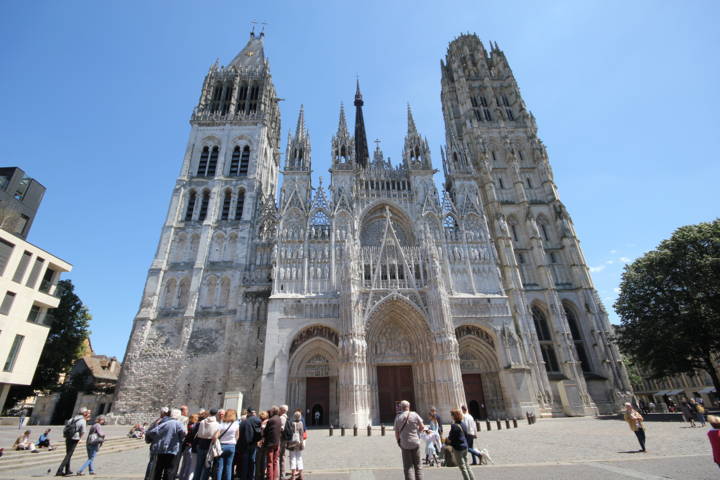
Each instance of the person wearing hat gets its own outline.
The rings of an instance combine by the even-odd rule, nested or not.
[[[218,408],[210,408],[208,417],[201,421],[199,424],[196,436],[197,444],[196,451],[197,457],[196,468],[194,476],[194,480],[207,480],[210,470],[205,465],[205,459],[213,438],[219,428],[216,416],[218,412]]]
[[[645,430],[642,415],[638,411],[633,408],[632,404],[626,402],[625,405],[626,410],[624,416],[625,421],[627,422],[630,428],[635,434],[641,446],[641,452],[646,452],[645,443]]]
[[[257,444],[261,437],[261,422],[254,408],[248,406],[246,418],[241,422],[237,448],[238,453],[237,460],[238,464],[239,480],[252,480],[254,476],[256,460]]]
[[[716,464],[720,467],[720,417],[713,415],[708,415],[706,419],[710,424],[712,428],[707,433],[711,446],[713,454],[713,459]]]

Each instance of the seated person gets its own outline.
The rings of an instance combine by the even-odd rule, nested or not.
[[[49,434],[51,430],[49,427],[45,432],[41,434],[36,444],[36,447],[41,448],[46,447],[50,451],[54,449],[54,448],[51,444],[49,437]]]
[[[18,437],[13,445],[12,449],[19,450],[29,450],[36,453],[37,451],[35,445],[30,438],[31,434],[30,430],[24,432],[24,434]]]

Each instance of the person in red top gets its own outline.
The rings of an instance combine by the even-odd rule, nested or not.
[[[711,424],[712,428],[707,433],[712,449],[714,462],[720,467],[720,417],[713,415],[709,415],[706,420]]]

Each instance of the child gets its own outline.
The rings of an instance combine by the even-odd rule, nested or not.
[[[710,415],[707,417],[707,421],[711,424],[712,428],[708,432],[708,436],[711,446],[715,463],[720,467],[720,418],[714,415]]]
[[[420,434],[421,439],[425,442],[425,448],[426,456],[425,460],[427,464],[431,466],[435,465],[440,466],[438,455],[442,447],[439,434],[435,431],[428,428],[424,432]]]

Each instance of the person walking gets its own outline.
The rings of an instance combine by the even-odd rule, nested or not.
[[[24,408],[20,410],[19,417],[19,421],[18,430],[21,430],[24,426],[27,414],[27,410]]]
[[[699,423],[701,427],[705,427],[706,422],[704,412],[705,414],[705,410],[702,404],[694,399],[690,399],[691,411],[694,415],[695,420]]]
[[[239,474],[238,476],[239,480],[253,480],[254,476],[257,448],[257,443],[260,439],[260,420],[253,408],[247,408],[248,413],[246,417],[242,422],[239,429],[239,435],[236,453],[239,466],[238,470]]]
[[[399,403],[401,411],[396,417],[394,424],[395,437],[402,452],[403,470],[405,480],[422,480],[422,469],[420,457],[420,442],[419,433],[425,430],[421,417],[415,412],[410,411],[410,402],[404,400]]]
[[[477,459],[481,460],[481,457],[478,456],[474,447],[474,441],[477,435],[477,426],[474,418],[468,411],[466,406],[462,404],[461,408],[463,415],[463,425],[464,425],[467,438],[467,448],[471,455],[472,459],[472,465],[477,465],[478,463]]]
[[[473,474],[467,463],[468,439],[465,423],[465,417],[462,411],[456,408],[450,411],[453,422],[450,427],[450,430],[446,444],[452,446],[452,453],[453,459],[458,466],[462,474],[463,480],[474,480]]]
[[[215,480],[232,480],[233,472],[233,462],[236,450],[236,446],[239,436],[239,424],[237,420],[237,412],[233,409],[228,409],[223,416],[223,421],[219,425],[217,436],[220,442],[222,450],[222,454],[216,460],[216,471]]]
[[[95,419],[95,423],[89,428],[86,444],[86,448],[88,457],[87,461],[83,464],[77,472],[77,475],[83,475],[83,471],[88,467],[90,475],[95,475],[94,460],[105,439],[105,433],[102,427],[105,423],[105,415],[100,415]]]
[[[209,410],[207,418],[199,422],[196,438],[196,467],[193,480],[207,480],[210,470],[206,465],[206,456],[211,444],[211,441],[218,429],[218,423],[216,417],[219,409],[213,408]]]
[[[261,442],[265,452],[267,468],[267,480],[279,480],[279,459],[278,457],[280,445],[282,429],[282,421],[279,412],[279,407],[273,406],[269,412],[270,416],[264,428]]]
[[[627,402],[625,404],[626,410],[624,416],[625,421],[627,422],[630,428],[635,434],[641,446],[641,452],[646,452],[645,443],[646,438],[642,415],[633,408],[631,403]]]
[[[286,448],[289,453],[289,461],[291,473],[291,480],[303,480],[303,462],[302,455],[304,447],[304,426],[302,420],[302,415],[300,411],[296,411],[290,424],[290,428],[292,433],[291,439],[286,444]]]
[[[720,417],[713,415],[708,415],[707,420],[710,424],[712,428],[707,433],[709,441],[710,442],[713,455],[713,460],[720,468]]]
[[[70,462],[77,445],[85,433],[87,426],[87,421],[91,412],[87,408],[83,407],[78,410],[78,414],[65,422],[65,426],[63,430],[63,435],[65,439],[66,449],[66,454],[56,472],[56,476],[70,475],[74,472],[71,471]]]
[[[153,476],[154,480],[174,480],[174,463],[176,456],[185,437],[185,431],[182,425],[177,419],[180,413],[179,409],[174,409],[170,413],[164,408],[159,421],[145,433],[145,441],[151,444],[151,453],[156,456],[156,462]]]
[[[696,427],[695,422],[695,413],[690,404],[686,400],[682,400],[680,404],[680,410],[683,417],[685,421],[689,421],[692,428]]]

